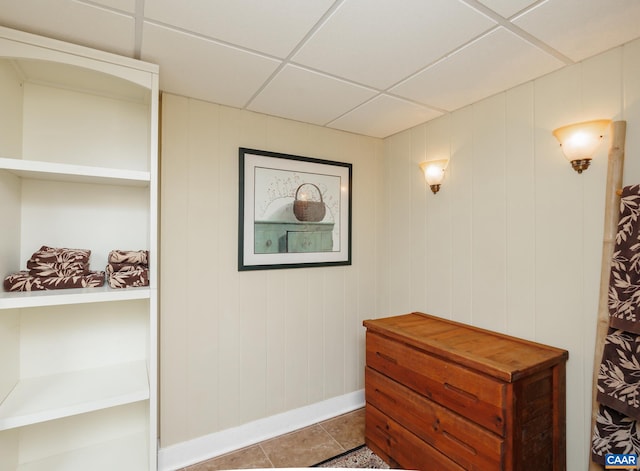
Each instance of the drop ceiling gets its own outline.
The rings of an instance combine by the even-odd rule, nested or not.
[[[63,40],[159,64],[161,90],[239,108],[361,134],[383,138],[640,37],[640,0],[183,0],[0,0],[0,25]]]

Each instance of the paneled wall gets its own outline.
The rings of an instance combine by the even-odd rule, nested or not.
[[[362,320],[377,316],[380,301],[378,276],[380,255],[386,249],[377,237],[384,222],[379,213],[383,206],[383,141],[166,94],[162,97],[161,202],[161,447],[166,447],[355,391],[363,389],[364,335]],[[238,214],[238,146],[353,163],[353,266],[237,272]]]
[[[627,121],[625,184],[640,183],[640,42],[636,41],[391,137],[385,140],[386,233],[382,235],[387,247],[380,280],[389,289],[380,312],[392,314],[418,310],[567,349],[570,353],[567,374],[567,423],[568,469],[577,471],[586,469],[589,451],[592,372],[602,244],[605,186],[609,140],[606,136],[590,169],[578,176],[563,157],[551,130],[565,124],[599,118]],[[434,196],[427,187],[418,166],[420,161],[448,157],[451,162],[440,192]]]
[[[589,170],[578,176],[563,157],[551,130],[564,124],[601,117],[627,121],[625,184],[640,183],[640,42],[636,41],[381,141],[166,94],[162,108],[161,335],[161,446],[166,447],[361,389],[363,361],[363,319],[419,310],[568,349],[568,469],[585,470],[588,454],[593,351],[600,271],[608,135]],[[237,272],[238,149],[242,146],[354,163],[353,266],[249,272]],[[445,156],[451,160],[441,191],[433,196],[425,183],[417,163]]]

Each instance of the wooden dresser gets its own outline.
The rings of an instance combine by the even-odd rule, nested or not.
[[[366,444],[393,467],[423,471],[472,470],[495,471],[499,470],[526,471],[564,470],[566,466],[565,436],[565,366],[568,356],[567,351],[519,339],[420,313],[411,314],[366,321],[366,363],[365,384],[366,406]]]

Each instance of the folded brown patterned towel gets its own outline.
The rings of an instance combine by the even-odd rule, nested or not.
[[[148,267],[149,257],[149,252],[146,250],[130,251],[122,250],[114,250],[109,253],[106,270],[109,287],[114,288],[141,287],[149,285],[149,271]]]
[[[7,276],[4,280],[3,286],[6,291],[37,291],[76,288],[87,288],[103,286],[105,281],[105,271],[91,272],[85,275],[55,277],[51,276],[31,276],[28,271],[24,270]]]
[[[127,272],[136,271],[142,268],[148,268],[148,265],[144,264],[117,263],[109,263],[106,268],[107,274],[119,272]]]
[[[130,251],[124,250],[114,250],[109,253],[108,259],[108,263],[116,263],[139,264],[148,265],[149,253],[147,250]]]
[[[55,248],[46,246],[43,246],[30,257],[33,262],[56,263],[64,263],[75,262],[88,263],[92,250],[84,249]]]
[[[108,283],[110,287],[115,289],[119,288],[138,287],[149,286],[149,272],[148,268],[139,267],[135,270],[113,272],[108,275]]]
[[[26,266],[31,276],[53,276],[57,277],[64,276],[85,275],[89,273],[89,264],[82,262],[40,262],[29,259],[26,264]]]

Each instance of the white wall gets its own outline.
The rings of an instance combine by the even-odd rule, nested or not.
[[[364,335],[362,320],[377,316],[379,303],[379,253],[385,250],[377,236],[384,221],[380,220],[383,141],[166,94],[162,97],[161,202],[161,448],[165,448],[363,389]],[[237,272],[238,214],[238,146],[353,163],[353,266]]]
[[[640,183],[640,42],[636,41],[391,137],[385,140],[386,232],[387,257],[380,272],[381,284],[390,289],[380,311],[389,315],[418,310],[567,349],[570,353],[567,368],[567,443],[569,470],[585,470],[589,453],[592,370],[600,272],[604,209],[604,196],[609,138],[605,139],[590,169],[578,176],[563,157],[551,130],[565,124],[599,118],[627,121],[625,184]],[[433,196],[425,183],[417,163],[450,156],[450,164],[440,192]]]

